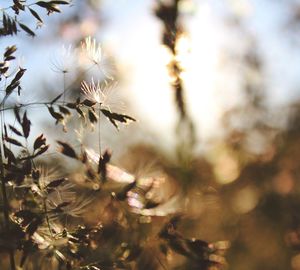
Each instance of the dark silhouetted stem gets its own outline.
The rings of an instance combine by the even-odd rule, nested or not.
[[[6,189],[4,174],[4,165],[3,163],[2,150],[0,146],[0,169],[1,181],[1,185],[3,200],[3,210],[5,226],[5,230],[6,230],[8,234],[9,231],[9,210],[7,194]],[[14,251],[13,249],[9,249],[10,264],[10,268],[11,270],[15,270]]]

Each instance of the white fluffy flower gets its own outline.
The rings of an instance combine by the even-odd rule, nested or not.
[[[115,88],[116,84],[115,82],[108,84],[102,84],[98,81],[95,83],[93,79],[92,79],[91,83],[84,81],[81,84],[81,90],[85,97],[87,99],[101,105],[101,107],[111,110],[117,110],[122,109],[123,105],[117,92]]]
[[[82,44],[81,44],[83,52],[87,55],[87,57],[97,65],[101,63],[102,59],[102,50],[101,45],[96,42],[96,39],[92,39],[91,37],[86,37]]]

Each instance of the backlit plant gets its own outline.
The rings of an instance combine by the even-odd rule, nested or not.
[[[168,201],[159,200],[155,195],[161,184],[169,180],[162,176],[144,177],[136,177],[115,166],[110,163],[111,153],[108,149],[102,150],[101,143],[101,122],[107,120],[117,129],[123,124],[134,122],[135,118],[117,111],[111,106],[110,93],[114,84],[112,76],[102,66],[102,48],[95,39],[88,37],[82,41],[80,48],[65,47],[63,51],[66,62],[59,58],[54,61],[54,70],[62,73],[65,79],[69,72],[68,60],[74,56],[87,66],[86,75],[91,68],[96,67],[104,74],[104,79],[100,81],[95,78],[77,79],[68,87],[64,84],[63,91],[47,102],[18,103],[12,97],[22,96],[21,79],[27,74],[24,67],[13,68],[13,64],[17,62],[15,54],[18,47],[9,44],[2,54],[0,65],[0,76],[1,94],[0,105],[1,119],[0,172],[2,196],[2,214],[0,233],[0,249],[3,254],[8,254],[9,262],[1,262],[2,269],[84,269],[89,270],[112,269],[170,269],[173,258],[180,254],[185,261],[178,269],[219,269],[225,266],[224,252],[229,246],[227,240],[211,243],[198,239],[185,237],[178,228],[184,215],[180,208],[168,208]],[[58,154],[65,156],[64,162],[74,162],[79,170],[73,173],[66,174],[49,159],[47,154],[50,147],[47,136],[43,133],[33,138],[31,126],[34,124],[26,108],[41,104],[53,119],[53,125],[62,125],[65,132],[71,132],[67,125],[75,119],[77,124],[76,128],[91,126],[98,135],[97,149],[92,149],[86,146],[80,140],[80,145],[75,145],[57,138]],[[13,0],[11,6],[0,9],[2,16],[2,24],[0,30],[1,39],[9,35],[16,35],[21,30],[33,37],[35,33],[32,28],[22,23],[19,16],[28,11],[36,20],[39,27],[44,22],[37,10],[43,9],[49,14],[60,12],[60,5],[69,5],[70,1],[39,1],[29,4],[25,1]],[[182,117],[186,117],[181,89],[177,89],[176,102]],[[86,221],[86,217],[94,206],[100,217],[92,224]],[[69,92],[76,87],[81,90],[71,96]],[[164,7],[157,13],[160,18],[164,18]],[[170,200],[177,201],[174,194]],[[8,115],[13,115],[13,120],[8,119]]]

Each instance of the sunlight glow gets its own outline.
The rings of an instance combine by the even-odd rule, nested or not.
[[[124,87],[129,91],[131,104],[133,104],[140,123],[147,123],[147,129],[155,134],[159,134],[162,143],[174,144],[174,132],[178,114],[174,100],[174,92],[170,84],[172,80],[167,67],[173,57],[166,47],[161,44],[161,25],[152,14],[149,14],[146,8],[139,10],[139,15],[133,25],[123,26],[129,29],[126,33],[120,35],[120,31],[109,29],[109,39],[120,64],[120,72],[124,74]],[[220,94],[220,71],[222,63],[222,44],[224,35],[211,6],[206,3],[195,3],[193,10],[193,15],[186,18],[184,27],[187,31],[179,36],[176,48],[177,55],[176,60],[182,69],[181,77],[185,89],[184,94],[187,106],[187,110],[193,119],[196,129],[196,135],[201,141],[221,133],[220,124],[222,114],[224,110],[224,99],[228,99],[228,95],[224,90],[232,91],[223,85]]]

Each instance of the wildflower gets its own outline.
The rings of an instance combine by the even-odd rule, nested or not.
[[[88,99],[99,104],[102,104],[104,100],[104,94],[102,90],[101,89],[100,83],[99,81],[95,84],[94,80],[92,78],[92,82],[89,84],[85,81],[84,80],[81,84],[81,89],[83,93],[86,97]]]
[[[111,74],[113,70],[108,60],[104,55],[102,50],[101,45],[96,42],[96,39],[92,39],[89,35],[89,37],[85,38],[81,45],[82,52],[81,56],[83,56],[79,59],[81,59],[82,64],[86,64],[87,60],[89,61],[87,62],[91,62],[97,66],[98,66],[101,72],[104,76],[106,78],[113,80],[113,76]]]
[[[63,45],[61,49],[55,54],[51,62],[52,62],[53,67],[52,70],[56,72],[65,74],[70,72],[71,68],[73,68],[75,63],[74,51],[71,45],[70,44],[67,48]]]
[[[60,177],[56,170],[52,169],[52,170],[45,167],[41,167],[38,169],[39,175],[38,180],[38,184],[31,178],[26,180],[27,184],[35,194],[39,195],[41,199],[45,200],[47,210],[51,213],[51,219],[54,220],[61,214],[67,215],[75,217],[79,217],[85,210],[87,206],[91,203],[92,199],[91,198],[82,196],[79,199],[74,188],[74,184],[66,178]]]
[[[86,38],[85,39],[82,43],[82,50],[85,52],[89,59],[97,65],[98,65],[101,63],[102,57],[102,49],[100,44],[97,44],[96,40],[91,38],[90,36]]]
[[[83,93],[87,99],[101,105],[101,106],[110,110],[112,109],[116,109],[117,107],[122,108],[123,106],[122,102],[119,102],[119,97],[116,93],[115,89],[116,83],[104,84],[100,84],[100,82],[95,83],[93,79],[91,83],[86,83],[88,82],[84,81],[81,83],[81,89]]]

